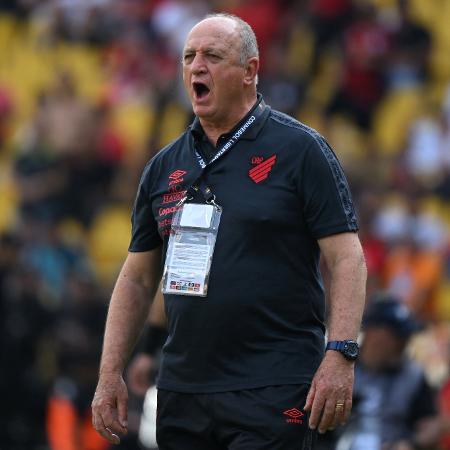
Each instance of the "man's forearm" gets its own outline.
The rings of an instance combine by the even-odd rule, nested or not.
[[[355,248],[355,252],[350,255],[337,259],[329,269],[328,322],[328,339],[333,340],[356,339],[360,330],[361,322],[365,301],[365,292],[367,272],[362,252]]]
[[[100,374],[107,373],[122,373],[132,351],[142,330],[148,314],[150,305],[157,288],[159,280],[156,276],[152,278],[141,279],[135,276],[133,265],[125,263],[116,283],[111,299],[106,322],[102,357],[100,367]]]

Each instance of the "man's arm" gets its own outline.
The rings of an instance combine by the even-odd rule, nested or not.
[[[337,340],[356,339],[359,333],[365,300],[365,290],[367,274],[362,248],[356,233],[343,233],[322,238],[318,242],[327,267],[329,272],[328,313],[328,340]],[[337,426],[347,420],[351,410],[354,373],[354,363],[345,359],[341,354],[335,351],[327,351],[325,356],[313,379],[311,387],[305,405],[305,410],[310,411],[310,417],[309,424],[311,428],[317,428],[322,433]],[[344,402],[344,410],[336,410],[336,402]]]
[[[167,329],[163,295],[160,288],[158,288],[151,307],[148,319],[147,332],[142,336],[138,351],[129,365],[127,372],[127,379],[129,388],[134,394],[142,396],[146,393],[152,382],[151,377],[157,369],[157,365],[156,356],[161,349],[167,337]]]
[[[111,443],[116,444],[120,442],[119,434],[127,434],[127,389],[123,379],[123,370],[147,318],[150,304],[154,296],[161,277],[160,266],[161,248],[145,252],[129,253],[120,273],[113,291],[107,317],[105,331],[102,356],[100,365],[99,380],[92,404],[93,422],[94,428]]]

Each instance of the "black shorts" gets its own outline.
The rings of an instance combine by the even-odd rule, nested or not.
[[[316,432],[308,429],[308,415],[303,410],[309,385],[282,385],[246,390],[207,394],[189,394],[158,390],[157,427],[157,438],[159,450],[308,450],[313,448],[316,440]]]

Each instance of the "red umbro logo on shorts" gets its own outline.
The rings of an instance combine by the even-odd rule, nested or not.
[[[257,164],[253,168],[248,171],[249,176],[255,183],[259,183],[264,180],[268,177],[270,172],[276,161],[276,155],[273,155],[264,160],[262,157],[254,156],[250,159],[252,164]]]
[[[303,424],[303,419],[301,419],[304,415],[304,413],[298,409],[296,408],[291,408],[291,409],[284,411],[283,414],[287,416],[286,422],[289,423]]]

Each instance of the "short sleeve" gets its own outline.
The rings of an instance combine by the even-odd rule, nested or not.
[[[336,156],[327,142],[319,134],[311,136],[305,150],[299,182],[300,195],[303,201],[303,212],[309,230],[316,239],[344,232],[355,232],[359,229],[348,183],[342,168]]]
[[[159,235],[157,223],[152,210],[151,196],[149,192],[149,187],[151,184],[151,163],[149,163],[144,170],[139,185],[131,217],[132,225],[132,235],[129,247],[129,252],[142,252],[151,250],[161,245],[163,241]]]

